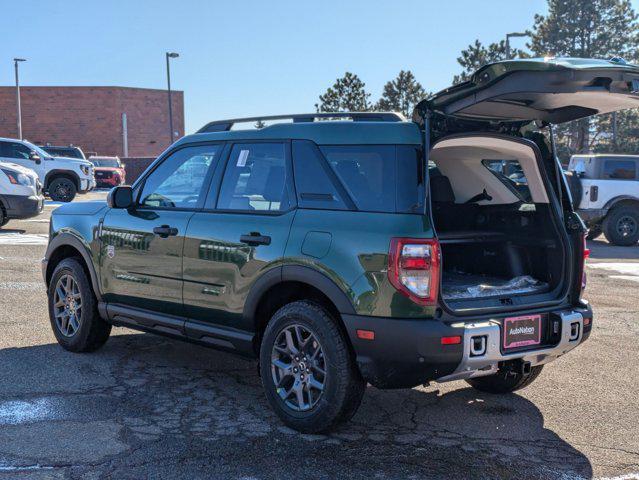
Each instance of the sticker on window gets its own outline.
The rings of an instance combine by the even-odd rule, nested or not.
[[[239,167],[245,167],[249,153],[249,150],[241,150],[238,158],[236,166]]]

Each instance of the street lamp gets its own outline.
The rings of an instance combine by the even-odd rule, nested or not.
[[[18,66],[19,62],[25,62],[27,59],[19,58],[14,58],[15,75],[16,91],[17,114],[17,118],[18,138],[22,141],[22,132],[21,109],[20,94],[19,79]]]
[[[170,78],[170,71],[169,58],[175,58],[179,57],[179,54],[174,52],[166,52],[166,63],[167,77],[168,99],[169,115],[170,137],[170,142],[172,145],[174,138],[173,124],[172,111],[171,89]]]
[[[508,61],[511,57],[510,44],[510,38],[519,37],[526,37],[530,36],[530,33],[524,32],[513,32],[511,33],[507,33],[506,36],[506,58]]]

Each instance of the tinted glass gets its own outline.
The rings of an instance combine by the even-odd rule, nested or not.
[[[48,147],[41,147],[47,152],[55,156],[61,156],[65,157],[83,159],[83,157],[80,151],[74,148],[70,148]]]
[[[632,160],[623,160],[606,160],[604,163],[604,169],[603,178],[614,179],[634,180],[636,177],[636,162]]]
[[[484,159],[481,163],[488,169],[513,193],[521,200],[526,202],[530,202],[532,198],[524,172],[518,160]]]
[[[18,143],[10,142],[0,142],[0,156],[7,158],[28,159],[31,152],[31,149],[24,145]]]
[[[384,212],[396,212],[396,147],[392,146],[351,145],[347,146],[324,146],[320,147],[331,167],[345,188],[358,209],[363,211]]]
[[[399,145],[396,147],[397,165],[397,170],[396,211],[408,213],[423,213],[425,197],[423,161],[422,151],[419,147],[408,145]]]
[[[337,210],[345,210],[346,206],[330,176],[329,168],[316,145],[308,141],[294,141],[292,149],[295,182],[298,199],[298,205],[302,208],[311,208]]]
[[[290,206],[287,184],[288,176],[285,145],[281,143],[254,143],[250,144],[234,144],[227,165],[220,191],[217,208],[222,209],[248,211],[276,211],[287,210]]]
[[[221,147],[217,145],[186,147],[175,152],[168,157],[146,178],[140,199],[140,205],[152,208],[200,208],[204,200],[203,188],[207,174],[216,165]]]

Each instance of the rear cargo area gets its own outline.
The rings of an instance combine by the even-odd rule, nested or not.
[[[470,136],[440,141],[432,149],[430,171],[432,214],[442,253],[441,295],[445,302],[453,309],[489,308],[537,303],[554,299],[560,290],[565,264],[565,240],[557,227],[557,220],[551,206],[534,146],[501,138]]]

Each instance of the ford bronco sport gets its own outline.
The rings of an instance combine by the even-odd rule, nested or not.
[[[104,202],[71,203],[54,211],[43,272],[48,289],[50,320],[58,343],[75,353],[95,350],[106,342],[113,325],[156,333],[258,358],[260,375],[269,404],[287,425],[304,432],[324,431],[353,417],[368,383],[380,388],[406,388],[432,381],[465,380],[477,389],[495,393],[511,392],[530,384],[547,364],[587,340],[592,328],[592,310],[581,297],[584,284],[585,226],[573,210],[568,189],[552,143],[552,124],[637,105],[639,68],[613,62],[575,59],[496,62],[479,70],[469,82],[447,89],[417,104],[412,122],[392,113],[337,113],[288,116],[292,123],[276,123],[257,130],[232,129],[237,122],[256,122],[256,118],[213,122],[175,143],[131,186],[115,187]],[[259,118],[273,123],[282,117]]]

